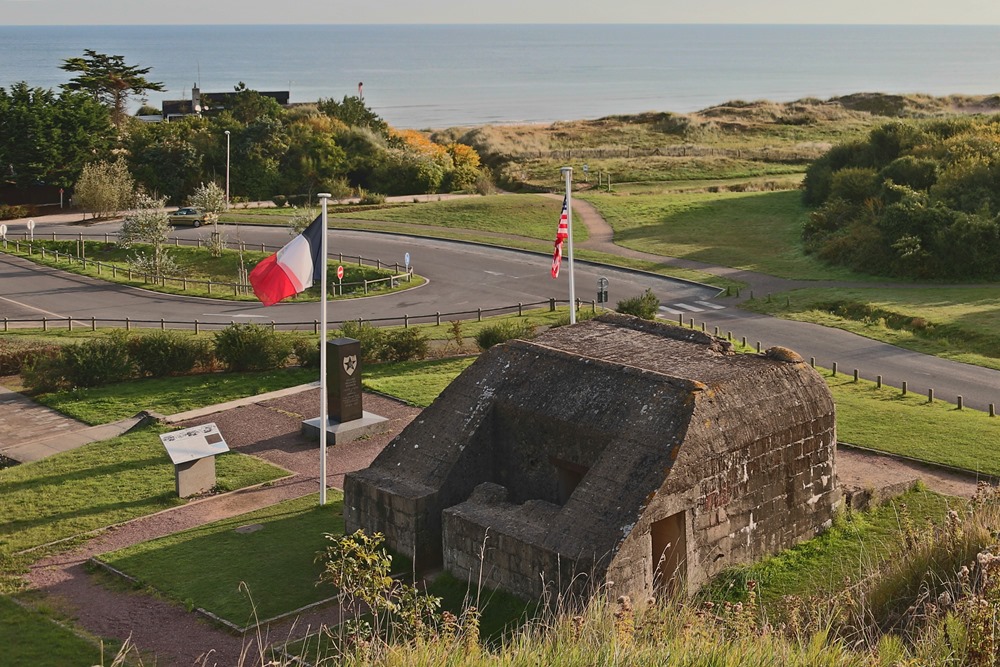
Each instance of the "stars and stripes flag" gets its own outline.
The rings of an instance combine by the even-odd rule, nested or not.
[[[553,279],[558,278],[562,259],[562,252],[563,242],[568,239],[569,235],[568,226],[568,198],[564,197],[563,204],[558,226],[551,269],[551,275]]]

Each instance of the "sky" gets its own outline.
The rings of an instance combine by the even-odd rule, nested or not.
[[[441,0],[202,0],[0,0],[0,25],[223,24],[345,24],[598,23],[646,23],[916,24],[1000,25],[1000,3],[991,0],[717,0],[698,2],[687,0]]]

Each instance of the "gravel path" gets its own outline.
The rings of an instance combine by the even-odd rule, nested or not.
[[[130,639],[146,655],[155,655],[155,665],[208,665],[231,666],[239,664],[242,651],[249,649],[244,665],[260,664],[257,637],[239,637],[177,606],[140,592],[104,586],[88,573],[85,564],[89,557],[220,519],[231,517],[319,491],[318,448],[299,435],[301,420],[319,415],[319,389],[311,389],[302,393],[216,414],[197,422],[215,421],[232,449],[261,458],[292,471],[293,475],[272,485],[211,497],[135,520],[109,530],[75,550],[40,560],[32,566],[28,577],[29,587],[44,594],[45,602],[72,616],[80,627],[97,636]],[[420,410],[380,396],[365,394],[365,409],[390,419],[391,432],[352,443],[328,447],[327,466],[328,486],[341,489],[345,472],[366,468],[383,446],[418,414]],[[300,635],[322,623],[335,623],[338,619],[338,609],[325,608],[300,616],[297,623],[281,622],[263,630],[266,643]]]

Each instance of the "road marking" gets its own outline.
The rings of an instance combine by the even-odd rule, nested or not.
[[[65,316],[42,309],[11,299],[4,297],[0,297],[0,299],[8,302],[14,304],[57,318],[65,319]]]
[[[203,316],[210,317],[219,317],[242,318],[255,318],[268,319],[268,317],[263,315],[239,314],[230,314],[208,313],[203,313]]]
[[[704,309],[693,306],[683,303],[677,303],[672,305],[676,306],[675,307],[683,309],[687,311],[696,313],[704,311]]]
[[[718,310],[725,309],[725,306],[704,301],[697,301],[694,303],[708,307],[708,308]]]
[[[498,272],[488,270],[484,270],[484,273],[495,276],[504,276],[505,274]]]
[[[673,315],[679,315],[683,314],[683,312],[666,306],[661,305],[659,309]]]

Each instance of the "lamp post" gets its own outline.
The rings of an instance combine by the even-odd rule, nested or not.
[[[226,188],[225,192],[226,202],[226,208],[228,211],[230,198],[230,130],[225,130],[226,140]]]

